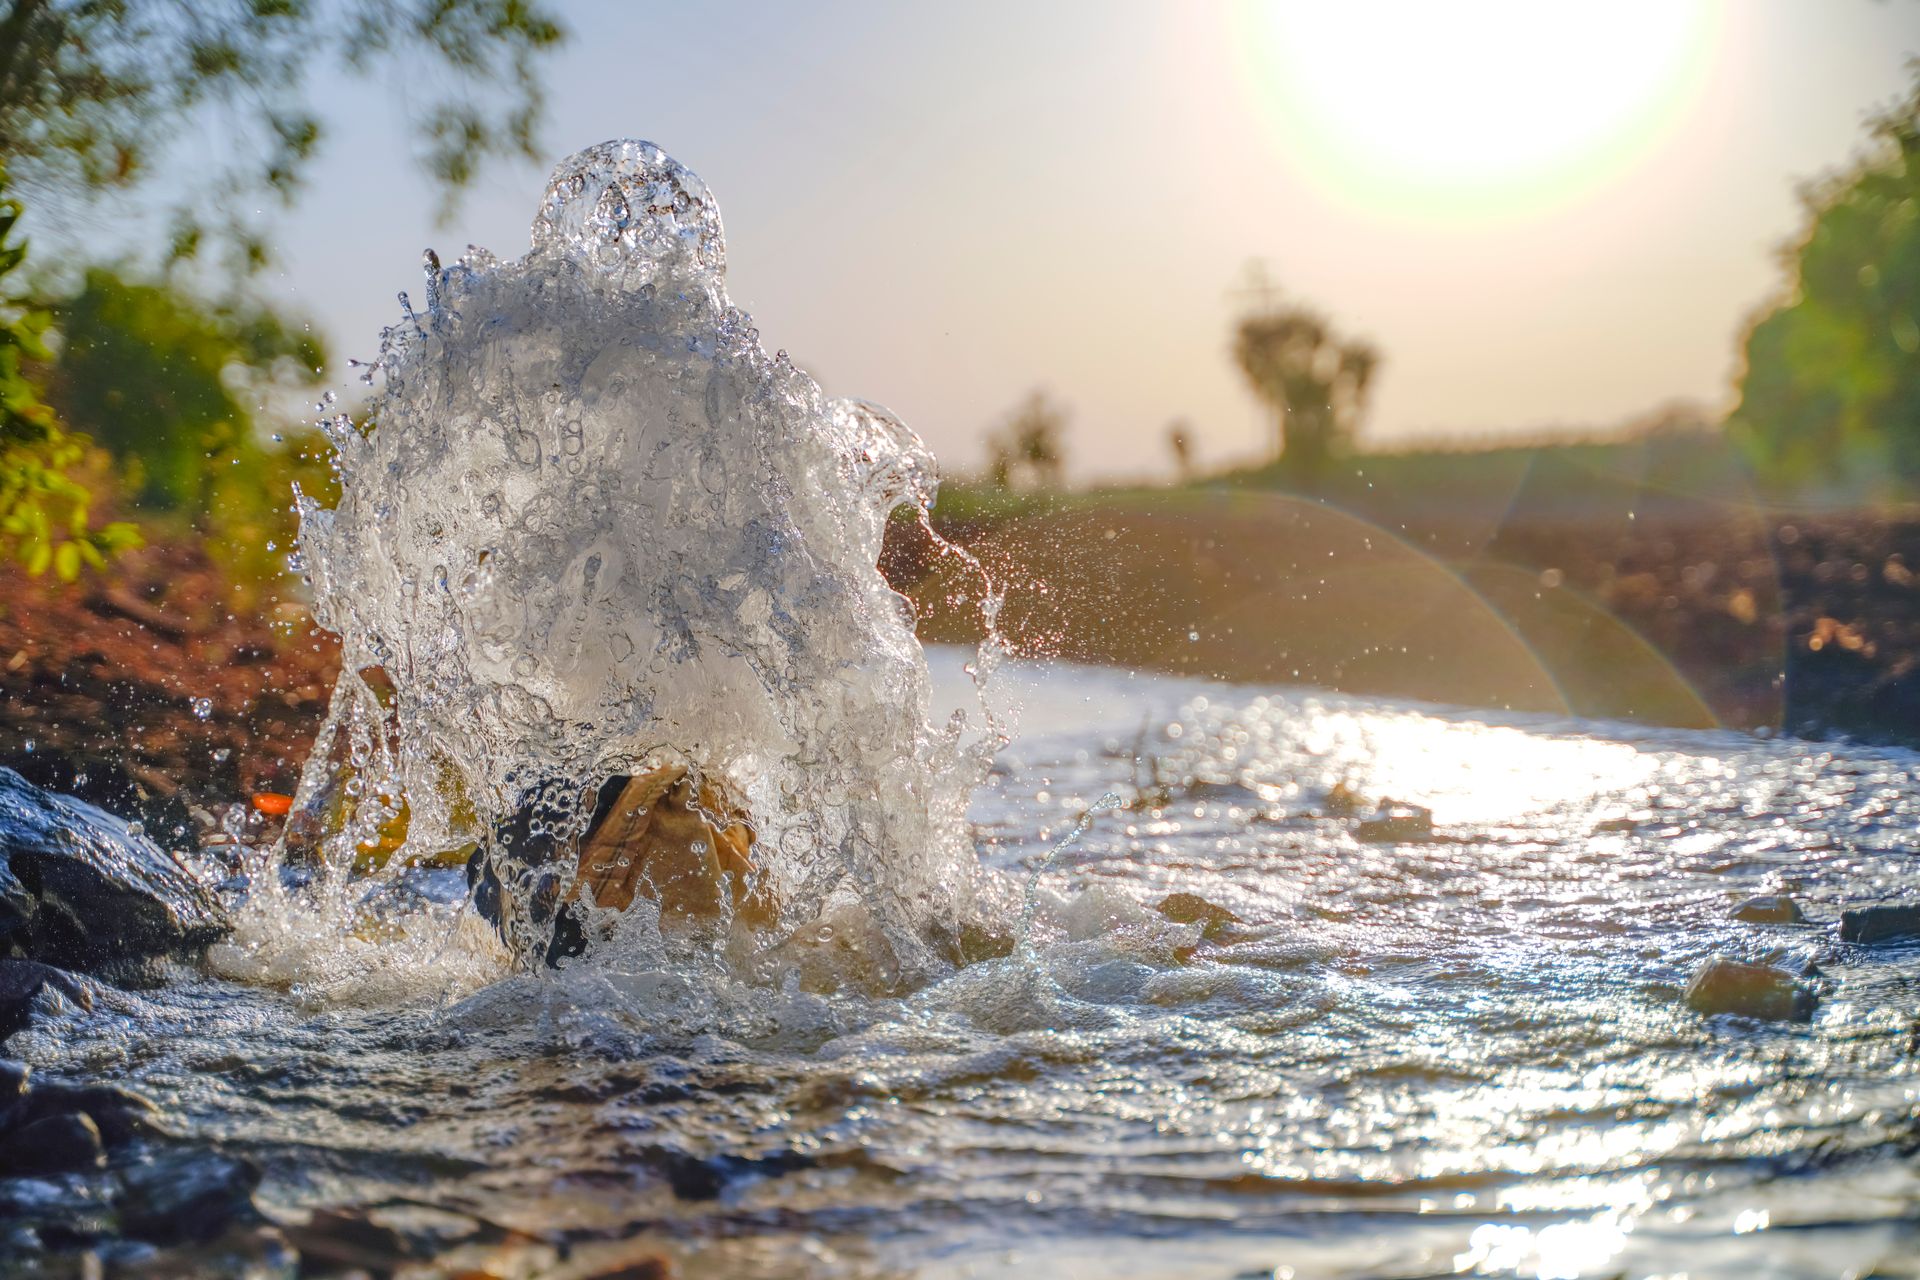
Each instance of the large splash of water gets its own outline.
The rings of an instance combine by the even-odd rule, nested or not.
[[[904,979],[940,963],[928,939],[949,936],[970,908],[978,871],[962,812],[984,766],[982,741],[959,724],[929,725],[929,679],[909,608],[875,568],[889,514],[932,501],[933,461],[914,433],[876,405],[830,398],[782,352],[768,356],[749,317],[728,300],[719,209],[701,180],[650,143],[619,140],[583,150],[556,168],[534,221],[530,252],[504,263],[479,249],[447,267],[428,254],[426,303],[384,334],[365,421],[330,419],[342,496],[331,510],[302,496],[300,544],[319,622],[342,636],[344,668],[297,801],[304,815],[341,814],[320,834],[319,877],[345,895],[354,862],[405,821],[402,862],[479,845],[502,871],[527,873],[500,842],[509,818],[533,813],[532,830],[563,845],[586,826],[585,800],[602,780],[671,761],[724,781],[743,796],[756,833],[756,872],[787,928],[852,909],[884,938]]]

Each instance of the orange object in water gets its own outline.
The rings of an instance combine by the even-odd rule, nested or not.
[[[273,816],[283,816],[289,813],[292,807],[293,797],[284,794],[268,792],[261,792],[252,794],[251,800],[253,807],[262,814]]]

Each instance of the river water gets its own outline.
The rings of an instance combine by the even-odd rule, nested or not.
[[[456,1237],[478,1219],[587,1260],[619,1241],[653,1241],[698,1276],[1920,1276],[1920,946],[1841,945],[1832,924],[1844,904],[1920,894],[1920,796],[1911,752],[1513,717],[1056,665],[1011,663],[999,677],[1022,717],[969,811],[980,856],[1014,885],[1031,884],[1029,946],[902,996],[873,997],[799,980],[771,990],[614,960],[485,981],[448,960],[359,995],[182,972],[162,991],[115,997],[19,1035],[10,1047],[45,1072],[116,1078],[154,1097],[186,1132],[251,1154],[269,1171],[260,1200],[289,1220],[314,1207],[385,1205]],[[1710,952],[1757,958],[1814,958],[1833,985],[1810,1025],[1701,1018],[1678,999],[1690,971]],[[1434,831],[1399,841],[1363,841],[1330,794],[1429,807]],[[1231,909],[1245,924],[1212,945],[1146,909],[1182,889]],[[1774,927],[1733,921],[1732,905],[1761,892],[1793,894],[1813,924]],[[454,872],[419,878],[422,918],[444,918],[461,892]],[[963,653],[934,652],[936,701],[964,703]]]

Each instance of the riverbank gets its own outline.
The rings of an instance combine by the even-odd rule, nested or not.
[[[1240,483],[1061,496],[997,497],[964,490],[935,510],[938,532],[980,557],[1006,595],[1001,626],[1019,653],[1249,682],[1301,684],[1354,693],[1690,727],[1719,726],[1914,744],[1920,731],[1920,511],[1788,512],[1732,501],[1543,479],[1536,464],[1528,481],[1469,505],[1344,492],[1311,499]],[[218,804],[292,789],[337,671],[337,649],[290,590],[236,607],[234,584],[194,545],[174,542],[130,555],[109,577],[70,587],[0,571],[0,762],[34,781],[145,820],[162,843],[190,842]],[[941,555],[911,521],[894,521],[882,565],[920,611],[923,640],[970,643],[979,636],[979,577],[961,558]]]
[[[1726,727],[1893,743],[1920,742],[1920,512],[1909,510],[1814,512],[1767,508],[1735,492],[1665,487],[1532,462],[1504,477],[1483,462],[1478,492],[1375,486],[1360,474],[1316,498],[1276,491],[1241,478],[1201,487],[1020,498],[967,493],[935,510],[935,531],[976,556],[1007,593],[999,624],[1017,652],[1242,681],[1305,684],[1343,692],[1689,727]],[[925,640],[970,641],[980,632],[979,594],[960,559],[943,556],[912,524],[896,522],[884,562],[896,586],[916,601]]]

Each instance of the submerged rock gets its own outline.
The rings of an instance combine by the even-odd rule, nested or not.
[[[1792,898],[1784,895],[1764,895],[1745,900],[1737,905],[1732,913],[1734,919],[1749,923],[1794,924],[1805,923],[1805,917],[1796,901]]]
[[[1176,924],[1201,924],[1203,940],[1214,941],[1231,925],[1242,923],[1241,918],[1227,909],[1190,892],[1176,892],[1165,897],[1157,907],[1159,914]]]
[[[10,770],[0,768],[0,955],[35,960],[128,982],[146,979],[154,961],[166,957],[196,957],[228,931],[226,916],[214,898],[177,859],[112,815],[74,798],[42,791]]]
[[[1818,1002],[1818,995],[1787,970],[1767,965],[1747,963],[1716,955],[1708,959],[1695,973],[1685,992],[1686,1005],[1704,1015],[1731,1014],[1771,1021],[1808,1021]]]
[[[1354,839],[1364,843],[1393,843],[1426,840],[1434,835],[1434,825],[1431,811],[1421,806],[1390,803],[1383,806],[1378,816],[1358,823],[1353,830]]]
[[[1920,937],[1920,904],[1907,903],[1879,905],[1845,910],[1841,915],[1840,935],[1843,942],[1870,943],[1907,938]]]

